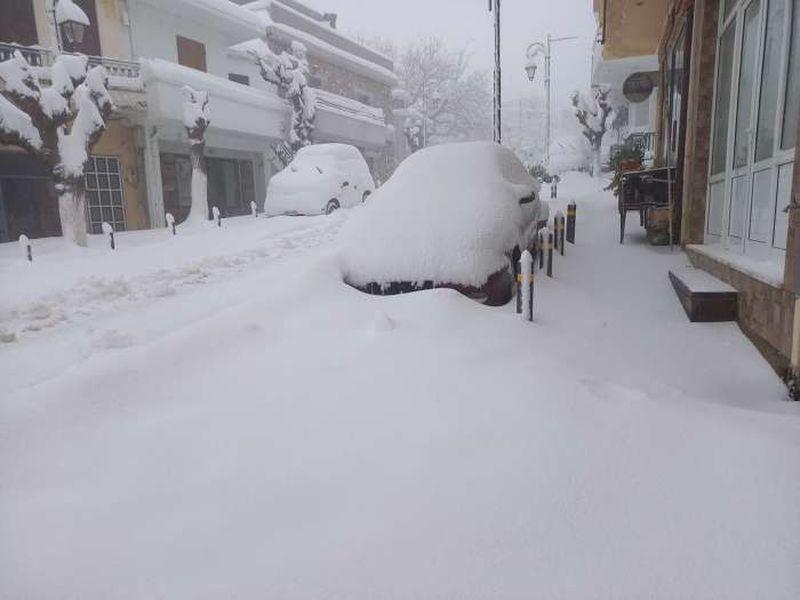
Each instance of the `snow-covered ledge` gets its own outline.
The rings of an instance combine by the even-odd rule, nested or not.
[[[741,272],[750,277],[773,287],[779,288],[783,287],[784,277],[784,261],[762,260],[732,252],[714,244],[692,244],[685,247],[687,251],[694,252]]]

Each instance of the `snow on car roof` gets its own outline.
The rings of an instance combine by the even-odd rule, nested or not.
[[[517,244],[522,244],[525,231],[536,218],[539,208],[539,186],[511,150],[491,142],[472,142],[434,146],[417,152],[405,160],[387,182],[375,192],[366,206],[351,217],[342,232],[341,256],[344,277],[350,283],[360,287],[372,282],[382,283],[432,280],[437,283],[453,283],[476,286],[482,286],[490,275],[508,265],[506,253]],[[536,192],[536,201],[520,205],[519,200]]]
[[[323,144],[315,144],[303,147],[297,152],[296,156],[331,156],[342,159],[361,158],[361,153],[357,148],[351,145],[336,143],[327,143]]]

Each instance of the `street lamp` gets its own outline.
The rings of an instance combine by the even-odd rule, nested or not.
[[[60,51],[63,49],[63,39],[71,46],[78,46],[82,44],[85,32],[90,24],[89,18],[83,10],[72,0],[54,0],[53,9],[53,13],[55,24],[57,43]]]
[[[554,38],[549,33],[546,38],[546,43],[538,42],[534,42],[529,45],[526,51],[526,57],[527,59],[525,69],[529,81],[533,82],[537,71],[537,56],[544,55],[545,67],[546,114],[545,151],[545,164],[549,169],[550,159],[551,127],[551,44],[554,42],[577,39],[577,36],[571,36]]]

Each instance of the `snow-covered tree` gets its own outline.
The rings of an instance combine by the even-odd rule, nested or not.
[[[413,42],[401,50],[390,42],[380,39],[367,39],[363,42],[393,58],[395,65],[395,72],[399,79],[406,107],[400,114],[404,121],[403,132],[412,152],[426,145],[452,141],[465,141],[491,138],[491,87],[488,73],[470,69],[470,56],[466,50],[455,51],[449,50],[441,39],[434,37]]]
[[[20,147],[30,154],[52,173],[59,202],[59,210],[63,236],[82,246],[87,245],[85,176],[85,168],[89,160],[92,147],[99,140],[114,106],[107,89],[108,75],[102,65],[89,68],[88,57],[81,55],[59,55],[50,69],[50,86],[42,85],[36,70],[31,67],[20,52],[16,51],[11,58],[0,63],[0,143]]]
[[[210,114],[208,102],[208,93],[204,91],[198,91],[188,86],[184,86],[183,90],[184,102],[184,123],[190,142],[190,150],[192,169],[191,192],[191,207],[186,222],[206,221],[209,219],[207,195],[207,168],[204,154],[205,146],[205,133],[210,123]]]
[[[283,51],[279,54],[275,53],[265,41],[260,40],[250,46],[249,51],[258,65],[263,79],[278,86],[279,94],[289,102],[291,109],[291,120],[288,139],[276,150],[276,154],[286,165],[300,148],[311,144],[316,110],[316,97],[313,89],[307,84],[310,72],[306,54],[306,48],[302,43],[295,41],[291,42],[290,52]]]
[[[609,99],[610,89],[606,86],[594,86],[588,94],[583,94],[577,91],[572,94],[571,99],[575,115],[581,127],[581,133],[589,141],[593,154],[593,176],[598,177],[600,174],[602,141],[608,127],[607,120],[613,109]]]

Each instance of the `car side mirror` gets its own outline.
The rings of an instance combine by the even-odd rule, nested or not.
[[[349,181],[346,181],[342,183],[342,188],[350,186],[349,185]]]

